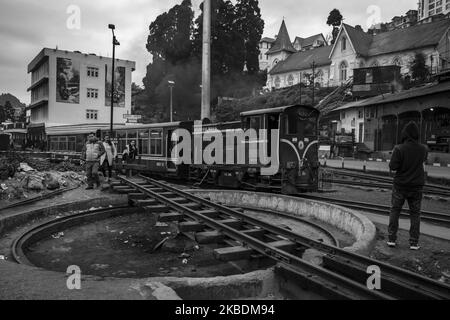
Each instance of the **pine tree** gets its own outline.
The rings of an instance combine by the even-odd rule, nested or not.
[[[237,24],[239,32],[243,35],[245,43],[245,61],[248,73],[253,75],[259,71],[259,57],[260,53],[259,46],[264,29],[264,21],[261,17],[261,12],[258,0],[238,0],[236,6]]]

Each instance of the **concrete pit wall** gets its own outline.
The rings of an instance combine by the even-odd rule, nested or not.
[[[230,206],[238,206],[242,205],[258,209],[270,210],[292,214],[301,217],[306,217],[313,218],[331,225],[354,236],[357,241],[351,246],[343,249],[360,254],[366,254],[370,252],[376,240],[376,227],[367,217],[353,210],[330,204],[299,198],[272,194],[256,193],[241,191],[202,190],[190,190],[193,194],[207,198],[215,202]]]

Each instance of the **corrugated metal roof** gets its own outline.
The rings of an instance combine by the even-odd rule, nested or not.
[[[299,43],[301,47],[305,47],[312,46],[316,40],[326,41],[322,33],[320,33],[306,38],[296,37],[294,41],[294,45],[297,41]]]
[[[414,88],[396,93],[392,94],[387,94],[381,95],[374,97],[349,103],[342,106],[333,110],[334,111],[346,110],[347,109],[367,106],[383,104],[399,101],[406,100],[428,95],[448,91],[450,94],[450,82],[443,82],[445,83],[431,84],[418,88]]]
[[[310,69],[313,62],[318,66],[330,65],[331,61],[329,57],[332,47],[333,46],[328,46],[324,47],[320,47],[315,49],[294,53],[285,60],[278,63],[270,72],[271,75],[284,73],[292,71],[296,71]]]

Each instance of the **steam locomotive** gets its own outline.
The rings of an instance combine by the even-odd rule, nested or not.
[[[117,146],[119,157],[116,166],[118,170],[133,169],[149,174],[210,183],[218,187],[251,189],[261,191],[279,189],[284,195],[318,190],[318,127],[319,111],[309,106],[301,105],[290,106],[246,112],[242,113],[239,121],[226,123],[199,123],[194,121],[114,127],[113,140]],[[65,127],[47,130],[48,148],[50,152],[80,152],[86,140],[86,136],[93,129],[79,126],[75,128]],[[122,153],[131,141],[135,141],[139,152],[138,160],[131,162],[121,160]],[[109,125],[96,131],[100,139],[109,134]],[[185,133],[183,138],[180,133]]]

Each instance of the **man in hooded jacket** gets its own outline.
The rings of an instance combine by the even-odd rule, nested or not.
[[[425,176],[424,163],[426,162],[428,155],[427,147],[419,143],[419,128],[415,122],[409,122],[402,131],[402,144],[395,147],[390,164],[390,169],[395,172],[392,199],[392,207],[388,232],[389,236],[388,247],[396,247],[398,227],[399,229],[399,218],[405,201],[407,201],[410,209],[410,218],[411,222],[410,235],[410,250],[419,250],[420,224],[421,206],[423,194],[423,188],[425,184]]]

